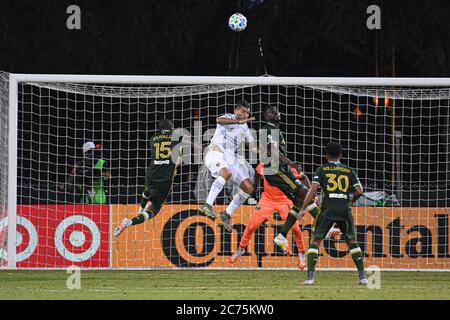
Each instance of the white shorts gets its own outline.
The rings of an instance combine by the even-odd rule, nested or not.
[[[205,157],[205,164],[208,169],[213,177],[216,178],[219,176],[219,173],[222,168],[228,168],[231,173],[231,180],[235,185],[239,186],[244,179],[250,179],[250,174],[247,165],[238,161],[234,158],[230,156],[227,157],[224,153],[217,151],[209,151]]]

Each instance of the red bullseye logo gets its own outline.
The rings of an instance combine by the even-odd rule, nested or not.
[[[75,215],[66,218],[60,222],[56,228],[54,237],[55,241],[55,246],[59,254],[66,259],[73,262],[82,262],[88,260],[94,256],[98,250],[100,245],[100,232],[96,224],[90,219],[85,216]]]
[[[22,216],[17,216],[16,225],[16,261],[20,262],[27,259],[35,252],[38,242],[38,235],[36,229],[30,220]],[[0,222],[0,235],[7,229],[8,223],[8,218],[3,218]],[[0,260],[7,260],[7,254],[6,250],[0,250]]]

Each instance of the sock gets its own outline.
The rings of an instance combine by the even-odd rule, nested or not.
[[[231,202],[226,209],[227,214],[231,216],[234,212],[237,209],[251,196],[243,191],[244,190],[239,189],[239,190],[234,196]]]
[[[140,207],[142,210],[142,212],[145,208],[148,202],[148,198],[146,198],[143,196],[142,195]]]
[[[292,226],[294,225],[297,220],[297,219],[293,214],[289,213],[284,224],[280,233],[285,237],[287,237],[287,233],[291,230]],[[291,210],[294,214],[297,214],[301,211],[295,206],[293,206]]]
[[[315,219],[318,215],[320,213],[320,209],[317,207],[315,207],[315,208],[309,211],[310,215]]]
[[[132,222],[131,225],[135,225],[143,223],[145,221],[150,219],[154,217],[154,215],[153,211],[149,210],[148,210],[131,219]]]
[[[352,258],[357,268],[360,278],[364,278],[365,276],[364,267],[364,263],[363,259],[362,252],[359,246],[355,243],[356,244],[349,245],[349,250],[352,256]]]
[[[216,178],[212,184],[212,185],[207,198],[206,201],[207,204],[211,206],[215,203],[214,202],[218,195],[222,190],[226,183],[226,181],[222,176],[218,176],[220,177]]]
[[[314,244],[311,244],[308,250],[307,256],[308,264],[308,279],[312,279],[314,278],[315,268],[318,260],[319,250],[319,246]]]

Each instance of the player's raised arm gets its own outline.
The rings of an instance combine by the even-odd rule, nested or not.
[[[246,119],[234,119],[223,116],[216,118],[217,125],[218,124],[224,125],[231,124],[244,124],[255,120],[256,119],[255,117],[251,117]]]

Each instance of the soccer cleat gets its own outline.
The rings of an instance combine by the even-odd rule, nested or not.
[[[340,229],[336,227],[336,224],[332,224],[334,225],[329,229],[325,238],[326,239],[328,238],[337,239],[342,236],[342,233]]]
[[[314,279],[308,279],[304,281],[303,285],[307,286],[310,285],[314,285]]]
[[[234,264],[238,259],[239,257],[243,255],[244,251],[243,249],[239,248],[238,249],[229,259],[229,263],[232,264]]]
[[[299,262],[298,260],[297,265],[298,269],[303,270],[306,266],[306,258],[304,253],[299,253]]]
[[[198,210],[201,212],[201,213],[214,220],[218,217],[217,216],[213,210],[212,206],[206,203]]]
[[[368,285],[368,281],[367,278],[363,278],[359,279],[359,280],[358,284],[361,285],[367,286]]]
[[[281,248],[283,252],[287,255],[291,254],[290,253],[289,247],[289,243],[287,239],[280,233],[274,238],[274,243],[280,248]]]
[[[117,238],[125,229],[127,229],[129,225],[129,220],[130,219],[124,218],[119,226],[114,229],[114,234]]]
[[[230,214],[229,216],[226,212],[227,211],[224,211],[220,213],[219,216],[222,221],[224,225],[225,230],[229,232],[232,232],[232,227]]]

